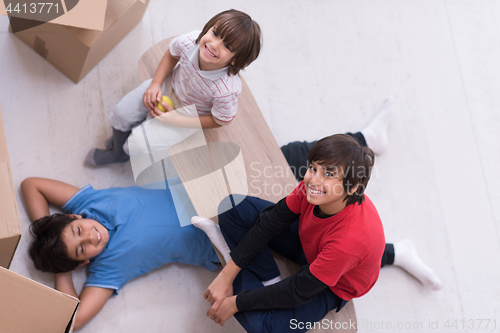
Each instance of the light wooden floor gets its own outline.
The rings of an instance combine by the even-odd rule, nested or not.
[[[106,118],[121,97],[139,84],[137,62],[141,54],[152,45],[166,37],[198,29],[215,13],[228,8],[236,8],[247,12],[260,23],[264,33],[264,49],[261,57],[243,73],[279,145],[295,140],[313,140],[329,134],[362,129],[376,113],[378,107],[387,94],[396,94],[395,114],[389,129],[390,147],[376,162],[377,170],[368,188],[368,194],[376,205],[383,220],[388,242],[411,237],[423,260],[433,267],[446,285],[442,292],[429,292],[401,269],[383,268],[378,282],[371,292],[355,302],[360,332],[495,332],[500,326],[500,139],[500,0],[445,0],[265,1],[182,1],[165,8],[164,1],[152,0],[142,21],[83,81],[76,85],[9,33],[7,17],[0,17],[0,106],[5,127],[15,186],[30,175],[54,178],[80,186],[90,183],[96,188],[134,185],[129,164],[95,170],[84,167],[82,163],[88,149],[102,144],[111,132]],[[203,316],[207,307],[201,295],[215,274],[200,268],[171,264],[129,283],[82,332],[241,332],[234,318],[222,329]],[[24,207],[20,203],[19,210],[24,235],[10,269],[52,286],[53,276],[35,271],[25,252],[31,237],[27,230],[29,223]],[[476,319],[496,320],[496,329],[491,321],[488,329]],[[457,322],[458,328],[447,329],[444,325],[448,319]],[[82,270],[75,276],[80,287],[85,278]],[[437,321],[438,329],[428,327]]]

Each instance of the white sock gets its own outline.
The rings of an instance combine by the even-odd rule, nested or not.
[[[262,283],[264,286],[268,286],[272,285],[281,281],[280,276],[278,276],[274,278],[266,281],[262,281]]]
[[[394,244],[394,250],[395,254],[394,261],[394,266],[400,266],[420,281],[425,286],[435,291],[441,289],[443,285],[433,270],[421,261],[413,244],[410,240],[406,239]]]
[[[220,230],[220,227],[216,223],[209,219],[204,218],[197,216],[193,216],[191,221],[194,226],[199,228],[205,232],[213,244],[218,250],[222,255],[226,263],[227,264],[231,259],[230,250]]]
[[[368,147],[373,150],[376,155],[382,155],[385,151],[387,144],[387,127],[389,122],[392,115],[392,105],[395,99],[394,96],[390,95],[385,100],[380,111],[367,127],[361,131],[366,141]]]

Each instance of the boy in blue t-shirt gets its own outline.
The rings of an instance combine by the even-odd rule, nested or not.
[[[215,264],[219,261],[208,237],[200,230],[190,225],[181,228],[169,188],[158,190],[145,189],[136,186],[124,188],[114,188],[102,190],[95,190],[89,185],[81,189],[58,181],[40,178],[29,178],[22,182],[21,187],[30,218],[34,221],[30,228],[34,238],[29,251],[36,268],[42,271],[56,273],[55,289],[80,299],[80,307],[75,320],[75,329],[83,326],[97,314],[112,294],[116,294],[127,282],[164,264],[174,262],[202,266],[210,270],[217,269]],[[89,275],[80,296],[75,290],[72,278],[72,270],[88,263]],[[56,214],[49,216],[48,204],[60,207],[69,214]]]

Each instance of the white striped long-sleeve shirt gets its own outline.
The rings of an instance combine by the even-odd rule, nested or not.
[[[237,109],[237,100],[241,90],[241,81],[239,75],[229,75],[227,67],[215,70],[205,71],[199,69],[199,45],[195,42],[201,31],[193,31],[177,37],[169,44],[169,49],[172,56],[180,58],[178,63],[172,72],[172,86],[181,104],[184,106],[195,104],[199,115],[212,115],[217,123],[221,125],[225,125],[232,121],[235,116]]]

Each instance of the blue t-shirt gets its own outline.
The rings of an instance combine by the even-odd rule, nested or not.
[[[96,220],[109,230],[109,240],[102,252],[90,260],[88,277],[84,286],[89,286],[114,289],[116,294],[129,281],[154,269],[165,264],[174,262],[202,266],[210,270],[216,269],[214,262],[220,262],[209,239],[203,231],[191,225],[181,227],[175,209],[169,188],[157,190],[140,188],[136,186],[124,188],[113,188],[102,190],[94,190],[90,184],[79,191],[63,205],[63,209],[68,213],[80,215],[84,218]]]

